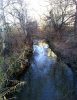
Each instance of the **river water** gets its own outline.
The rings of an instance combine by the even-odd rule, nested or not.
[[[50,50],[47,44],[39,42],[40,43],[36,44],[33,46],[34,52],[31,62],[31,65],[27,73],[26,72],[22,79],[23,80],[27,82],[27,83],[23,88],[18,98],[18,100],[77,100],[76,97],[76,92],[74,78],[73,73],[70,68],[61,62],[57,62],[56,59],[57,58],[55,54]]]

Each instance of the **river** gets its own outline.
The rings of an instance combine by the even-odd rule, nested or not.
[[[57,62],[57,56],[51,51],[46,43],[40,42],[36,44],[34,44],[33,49],[34,49],[33,56],[31,60],[31,65],[27,73],[25,73],[25,74],[22,78],[22,80],[26,81],[27,83],[23,88],[21,92],[18,97],[18,100],[76,100],[76,92],[74,78],[73,72],[71,70],[68,66],[61,62]]]

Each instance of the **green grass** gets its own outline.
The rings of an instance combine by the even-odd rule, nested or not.
[[[2,89],[3,84],[5,81],[5,76],[6,76],[4,72],[3,71],[3,63],[4,61],[2,56],[0,54],[0,89]]]
[[[3,58],[0,54],[0,67],[3,63]]]
[[[0,68],[0,90],[1,90],[5,81],[5,76],[3,72],[2,72]]]

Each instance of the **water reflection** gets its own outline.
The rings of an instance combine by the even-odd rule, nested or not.
[[[32,59],[32,63],[30,68],[28,72],[27,73],[26,75],[25,73],[24,80],[27,80],[27,84],[23,89],[20,95],[18,100],[76,100],[75,91],[74,85],[73,74],[70,68],[69,68],[64,64],[61,62],[57,62],[56,59],[57,58],[55,54],[51,52],[50,53],[49,55],[49,51],[51,51],[48,47],[48,45],[44,43],[44,44],[39,42],[38,45],[34,45],[34,54]]]

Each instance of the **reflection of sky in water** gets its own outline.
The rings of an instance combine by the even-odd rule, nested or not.
[[[43,45],[45,46],[39,45],[41,46],[37,45],[34,45],[34,55],[33,59],[34,57],[34,62],[32,64],[32,69],[37,73],[38,71],[38,75],[42,75],[47,73],[48,71],[49,69],[50,71],[50,66],[53,62],[54,64],[55,58],[52,62],[51,59],[47,56],[48,54],[48,50],[47,52],[48,48],[48,45]]]
[[[47,49],[48,49],[48,46],[43,47],[43,46],[34,45],[33,48],[34,48],[34,52],[38,53],[39,54],[43,54],[44,55],[45,54]]]
[[[18,100],[76,100],[75,96],[74,87],[74,83],[73,74],[70,68],[62,63],[57,63],[56,66],[53,66],[53,65],[56,61],[55,57],[54,60],[48,57],[47,55],[47,51],[48,47],[36,45],[34,45],[34,53],[31,66],[28,73],[26,74],[25,75],[24,79],[27,79],[28,78],[29,80],[27,84],[27,87],[25,87],[23,93],[22,91],[21,98]],[[27,75],[27,78],[26,77]]]

